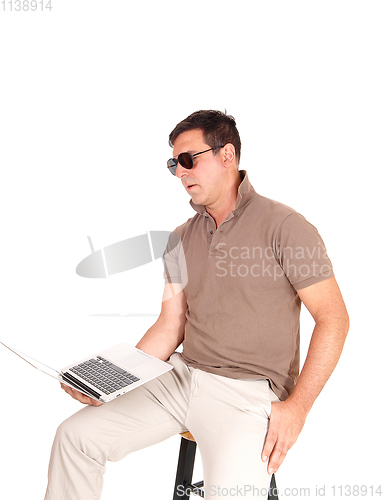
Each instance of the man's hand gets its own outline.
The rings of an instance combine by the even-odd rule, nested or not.
[[[282,463],[288,451],[296,441],[304,425],[307,414],[301,409],[293,404],[289,400],[273,402],[272,407],[268,432],[262,453],[262,461],[267,462],[269,458],[268,469],[268,473],[271,474],[276,472]]]
[[[98,406],[102,405],[103,403],[85,395],[78,391],[70,387],[65,384],[61,383],[61,388],[73,398],[82,403],[87,405]]]

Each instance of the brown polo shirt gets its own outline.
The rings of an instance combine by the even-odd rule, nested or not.
[[[299,373],[299,319],[301,302],[296,291],[333,276],[332,266],[322,240],[315,227],[292,208],[257,194],[249,181],[245,171],[240,171],[242,181],[239,187],[236,207],[217,229],[214,219],[206,212],[205,207],[191,203],[197,214],[175,230],[171,236],[164,257],[166,282],[182,283],[188,304],[182,358],[189,365],[211,373],[233,378],[268,379],[273,390],[281,400],[286,399],[292,391]],[[180,239],[182,244],[175,244],[175,238]]]

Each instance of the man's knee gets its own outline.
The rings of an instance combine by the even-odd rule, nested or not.
[[[61,423],[57,429],[55,437],[55,444],[61,446],[67,447],[69,445],[76,445],[79,441],[79,432],[75,425],[68,419]]]
[[[63,448],[69,448],[74,447],[84,452],[86,444],[89,440],[91,436],[89,422],[88,424],[78,417],[78,414],[76,414],[61,423],[57,429],[55,439],[55,444]]]

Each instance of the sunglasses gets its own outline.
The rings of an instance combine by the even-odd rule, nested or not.
[[[167,167],[172,174],[176,175],[177,166],[178,162],[183,168],[188,169],[192,169],[193,165],[193,158],[196,156],[212,150],[219,149],[223,148],[225,146],[220,146],[218,147],[214,147],[201,152],[196,153],[192,155],[187,152],[180,153],[177,158],[172,158],[167,161]]]

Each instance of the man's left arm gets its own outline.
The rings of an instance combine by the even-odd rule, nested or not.
[[[272,407],[268,431],[262,454],[263,461],[268,463],[268,470],[270,474],[277,471],[284,459],[288,451],[296,441],[304,425],[307,416],[312,406],[334,369],[340,357],[349,327],[349,318],[344,302],[335,278],[330,278],[297,291],[298,295],[316,322],[306,359],[294,390],[286,400],[272,403]]]

